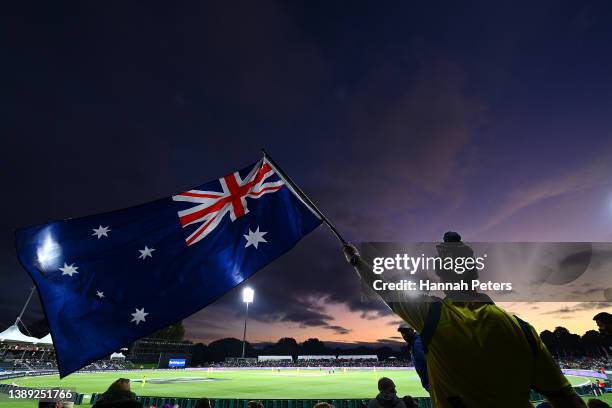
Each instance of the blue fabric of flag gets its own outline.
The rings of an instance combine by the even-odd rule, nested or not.
[[[193,314],[214,301],[293,247],[299,240],[318,226],[322,221],[279,177],[263,158],[258,163],[186,192],[138,206],[97,215],[59,221],[22,229],[16,232],[16,243],[19,260],[35,282],[50,327],[60,373],[62,377],[98,359],[104,358],[132,342]]]

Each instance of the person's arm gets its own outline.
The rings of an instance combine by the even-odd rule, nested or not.
[[[349,262],[364,282],[371,288],[375,280],[377,275],[373,273],[372,269],[361,257],[356,247],[352,243],[348,243],[343,246],[344,254],[346,258],[347,262]]]
[[[586,404],[578,395],[562,372],[559,366],[550,353],[533,327],[529,325],[529,329],[532,333],[537,343],[537,347],[534,364],[535,365],[534,378],[532,386],[535,390],[543,395],[553,408],[585,408]]]
[[[553,408],[586,408],[586,404],[585,404],[584,400],[577,395],[575,391],[572,390],[572,394],[563,396],[546,397],[547,400]]]
[[[345,257],[368,287],[381,297],[394,313],[410,324],[411,326],[419,332],[423,329],[424,324],[429,308],[430,296],[421,295],[410,297],[403,291],[384,292],[374,290],[373,285],[376,280],[380,280],[384,281],[383,274],[378,275],[374,273],[370,265],[362,259],[357,249],[354,245],[347,243],[343,248]]]

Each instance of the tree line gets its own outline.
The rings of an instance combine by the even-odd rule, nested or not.
[[[260,355],[292,355],[295,359],[299,355],[327,355],[350,354],[376,354],[380,360],[384,360],[390,357],[409,358],[409,351],[406,345],[398,347],[383,346],[379,347],[361,345],[347,348],[329,347],[322,341],[316,338],[311,338],[299,344],[294,338],[285,337],[276,342],[262,345],[254,345],[246,343],[246,357],[256,357]],[[540,333],[542,340],[553,355],[559,359],[579,357],[606,357],[606,338],[597,331],[593,330],[588,331],[582,336],[572,333],[564,327],[557,327],[553,331],[547,330]],[[200,343],[194,345],[192,356],[192,363],[197,365],[209,362],[222,362],[228,357],[240,357],[242,352],[242,341],[235,338],[225,338],[214,341],[207,345]]]
[[[360,345],[348,348],[332,347],[327,346],[324,342],[316,338],[311,338],[299,344],[294,338],[286,337],[280,339],[275,343],[259,345],[253,345],[247,342],[245,348],[245,357],[256,357],[260,355],[290,355],[296,358],[300,355],[325,355],[354,354],[358,355],[369,354],[375,354],[381,359],[386,359],[392,356],[399,358],[409,358],[408,347],[404,346],[394,349],[390,346],[372,347]],[[242,353],[242,340],[234,338],[226,338],[214,341],[207,345],[200,343],[195,344],[192,353],[192,364],[196,365],[211,362],[221,362],[230,357],[240,357]]]

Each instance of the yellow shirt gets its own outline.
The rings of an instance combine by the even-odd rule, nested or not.
[[[533,328],[528,326],[533,335],[533,347],[529,342],[517,319],[492,303],[462,302],[443,300],[439,320],[429,344],[426,358],[433,406],[443,408],[454,407],[449,399],[459,398],[467,408],[512,408],[533,407],[529,401],[530,389],[534,389],[546,395],[556,393],[572,393],[571,386]],[[430,302],[390,302],[393,311],[421,333],[424,327],[430,306]]]

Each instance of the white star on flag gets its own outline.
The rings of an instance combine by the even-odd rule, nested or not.
[[[259,231],[259,225],[255,231],[251,231],[249,227],[249,233],[244,235],[244,236],[246,240],[245,248],[250,246],[253,245],[257,250],[258,248],[258,244],[262,242],[268,242],[263,237],[267,232]]]
[[[96,297],[97,295],[100,299],[105,297],[103,292],[99,291],[96,291]]]
[[[93,228],[93,232],[92,236],[97,236],[97,237],[99,240],[102,236],[107,237],[108,237],[107,233],[111,231],[111,230],[109,226],[106,226],[104,227],[100,225],[98,228]]]
[[[139,250],[139,252],[142,254],[138,257],[141,259],[146,259],[147,257],[151,257],[152,259],[152,252],[156,250],[153,248],[148,248],[146,245],[145,248],[143,250]]]
[[[64,266],[59,268],[62,272],[62,277],[63,275],[67,275],[72,276],[73,274],[77,274],[80,273],[76,270],[79,268],[73,265],[75,264],[66,265],[68,264],[64,263]]]
[[[135,322],[136,326],[137,325],[141,322],[145,322],[146,321],[145,317],[150,313],[144,313],[144,308],[141,309],[135,308],[135,313],[131,314],[133,318],[132,318],[131,322]]]

